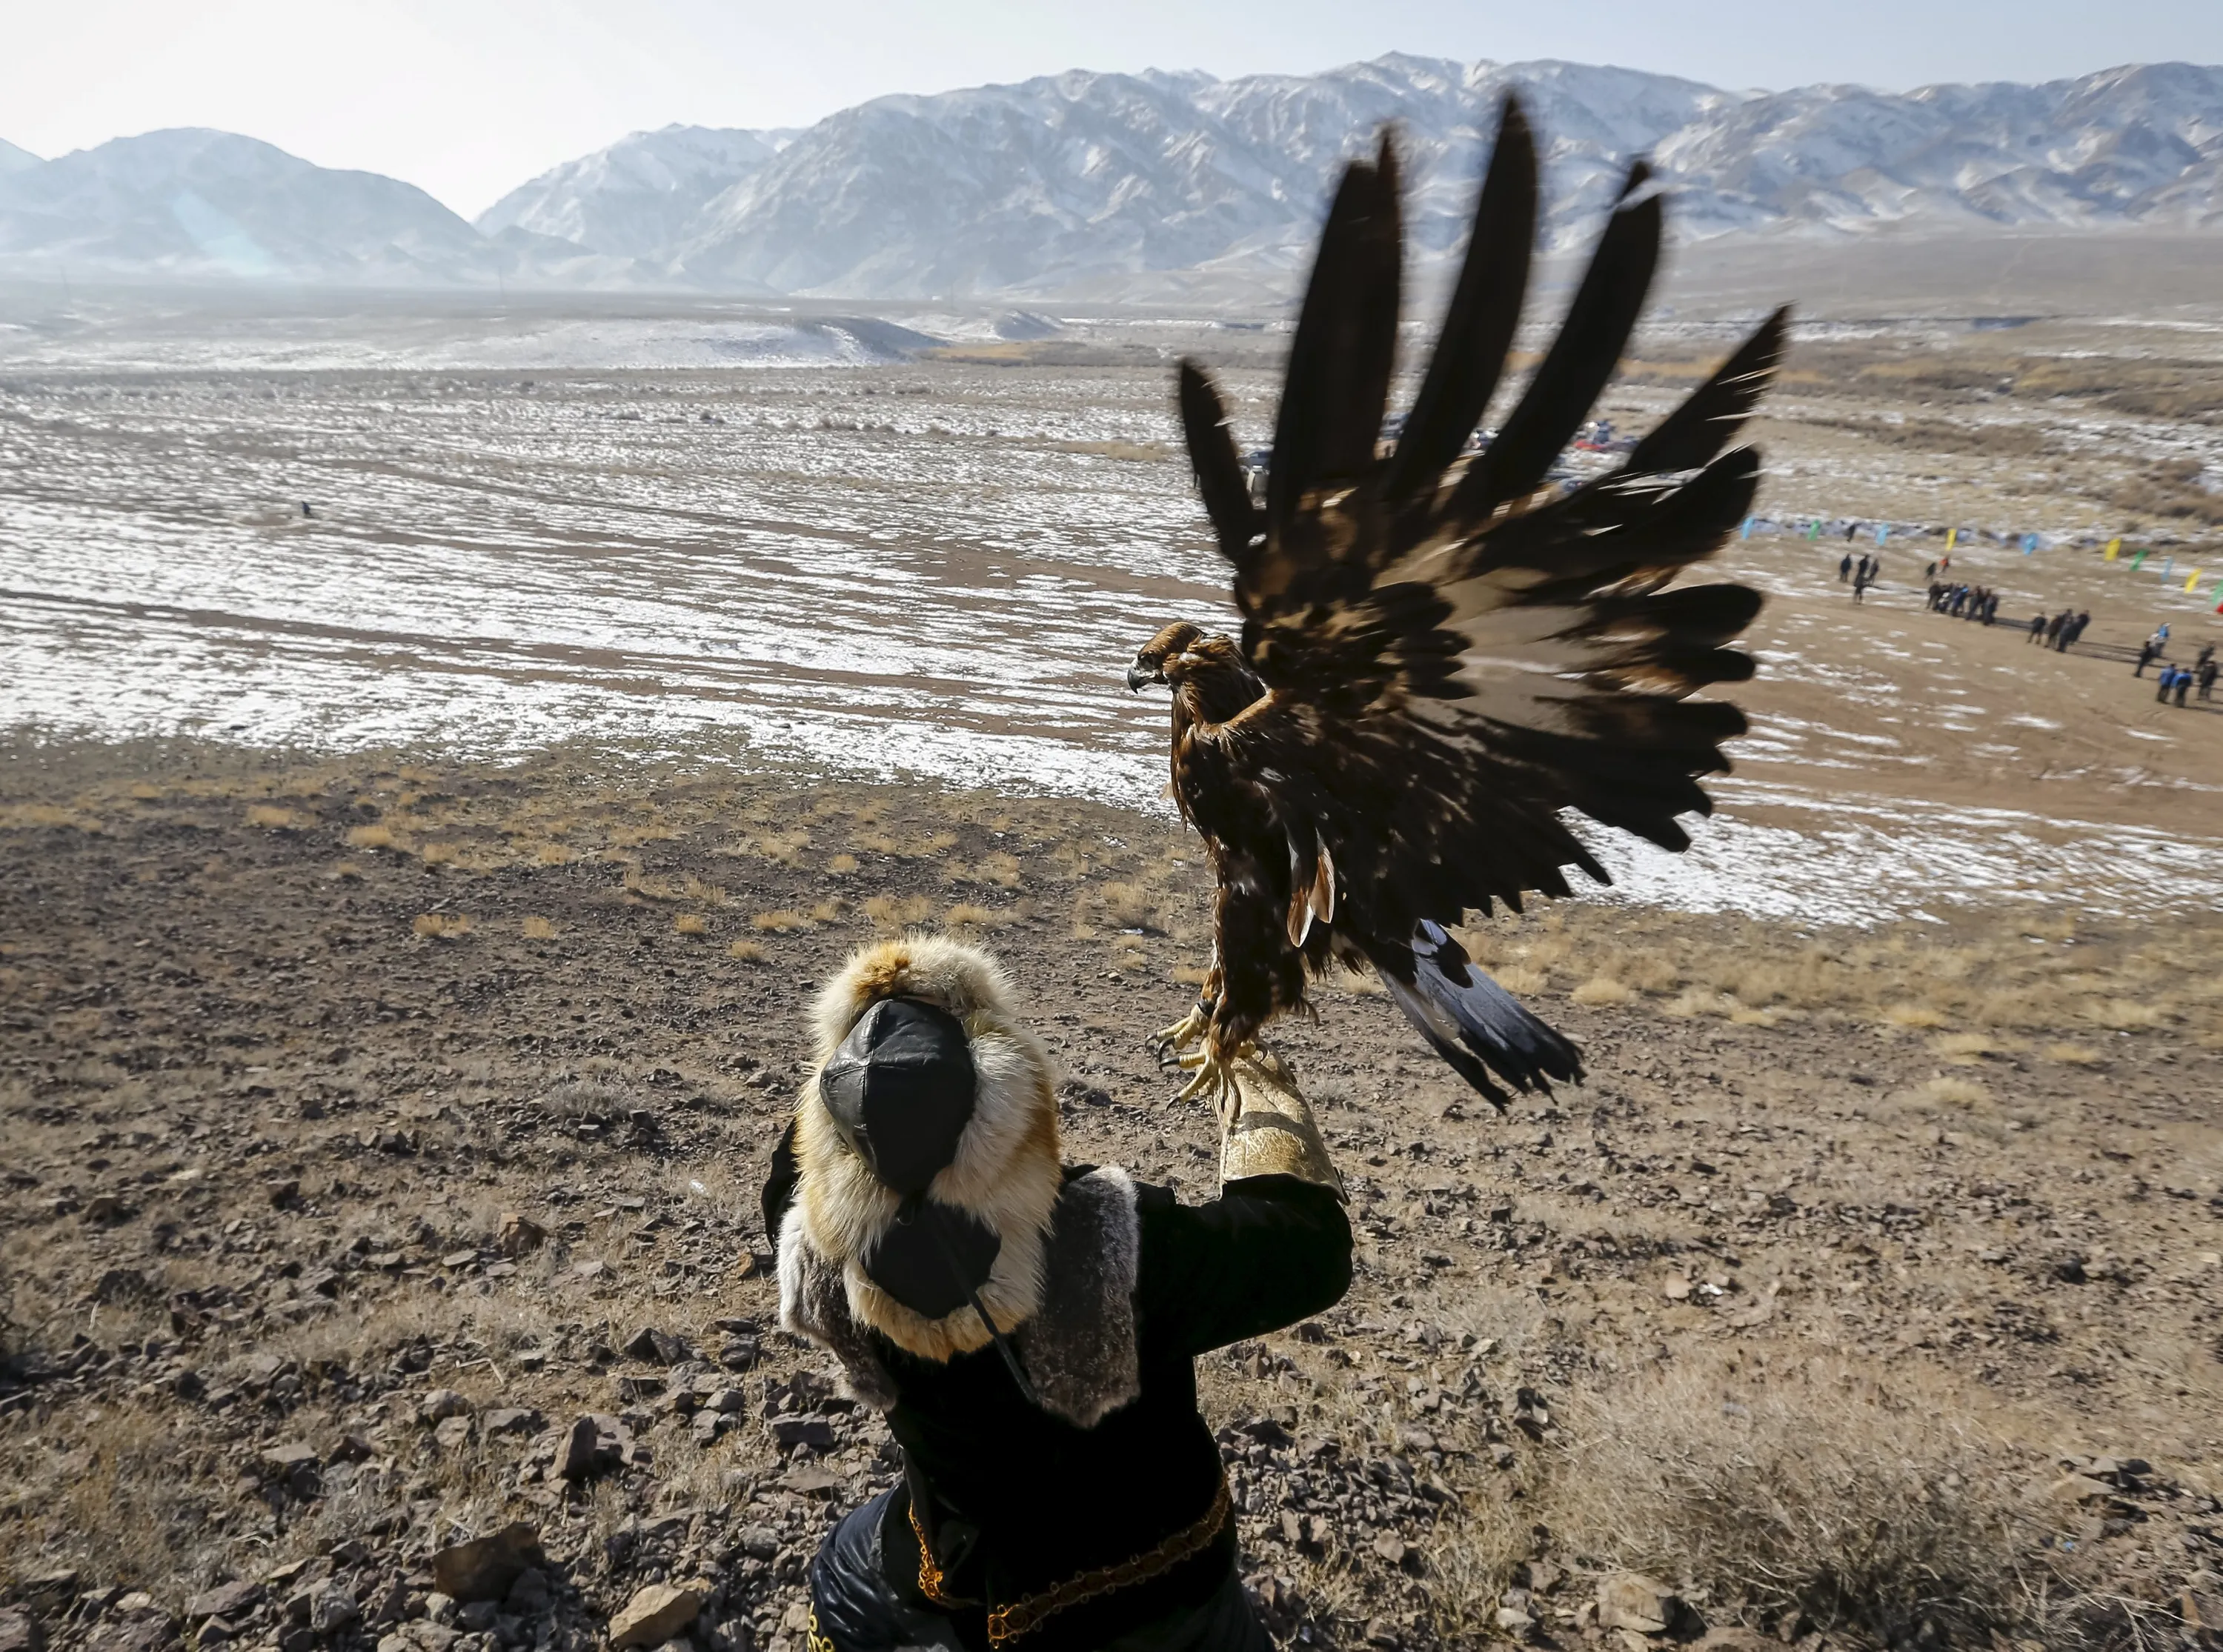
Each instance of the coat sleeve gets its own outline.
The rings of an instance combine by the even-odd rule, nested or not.
[[[776,1255],[778,1251],[782,1221],[793,1199],[799,1175],[795,1149],[796,1123],[791,1118],[772,1151],[767,1179],[761,1194],[761,1209],[770,1250]]]
[[[1323,1310],[1340,1299],[1351,1282],[1352,1235],[1340,1202],[1332,1190],[1287,1176],[1270,1174],[1229,1183],[1217,1200],[1200,1205],[1181,1205],[1162,1188],[1138,1188],[1141,1248],[1137,1297],[1144,1339],[1193,1356],[1242,1339],[1270,1332]]]

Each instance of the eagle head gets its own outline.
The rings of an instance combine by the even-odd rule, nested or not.
[[[1164,685],[1178,682],[1183,670],[1185,654],[1205,637],[1198,627],[1187,622],[1177,622],[1164,628],[1139,650],[1125,677],[1130,691],[1138,692],[1148,683]]]

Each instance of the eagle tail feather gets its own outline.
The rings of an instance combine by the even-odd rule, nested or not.
[[[1416,927],[1408,953],[1386,960],[1376,956],[1376,967],[1395,1002],[1432,1046],[1480,1093],[1502,1109],[1508,1098],[1493,1077],[1521,1092],[1549,1091],[1551,1079],[1578,1083],[1584,1075],[1579,1053],[1567,1040],[1536,1017],[1468,958],[1463,948],[1437,922],[1423,919]]]

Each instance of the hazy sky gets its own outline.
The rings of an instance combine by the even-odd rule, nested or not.
[[[796,126],[871,96],[1011,80],[1066,68],[1202,68],[1219,74],[1310,72],[1392,50],[1469,60],[1557,57],[1672,72],[1722,85],[1777,87],[1830,79],[1900,89],[1935,79],[2048,79],[2137,60],[2223,61],[2223,0],[1101,0],[1087,5],[1044,0],[791,0],[779,6],[725,0],[20,0],[0,33],[0,136],[48,157],[121,135],[179,124],[219,127],[264,138],[319,164],[370,168],[412,180],[469,215],[537,171],[635,129],[677,121],[715,125]]]

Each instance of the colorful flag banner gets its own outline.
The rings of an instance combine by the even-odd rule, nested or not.
[[[2188,576],[2184,589],[2188,592],[2195,591],[2201,575],[2201,569],[2195,568],[2192,574]]]
[[[1889,530],[1888,525],[1879,524],[1874,531],[1874,543],[1879,546],[1882,546],[1887,539]]]
[[[2147,550],[2142,549],[2135,553],[2131,563],[2132,571],[2138,571],[2143,566],[2151,552]]]
[[[2119,537],[2110,540],[2105,552],[2104,560],[2111,562],[2117,560],[2120,550],[2122,542]]]
[[[2038,536],[2034,532],[2027,532],[2022,537],[2021,547],[2024,556],[2032,555],[2038,547]]]
[[[1749,540],[1753,531],[1754,518],[1749,515],[1742,520],[1740,539]]]
[[[1957,528],[1949,528],[1945,546],[1945,550],[1949,552],[1955,548],[1957,543]]]

